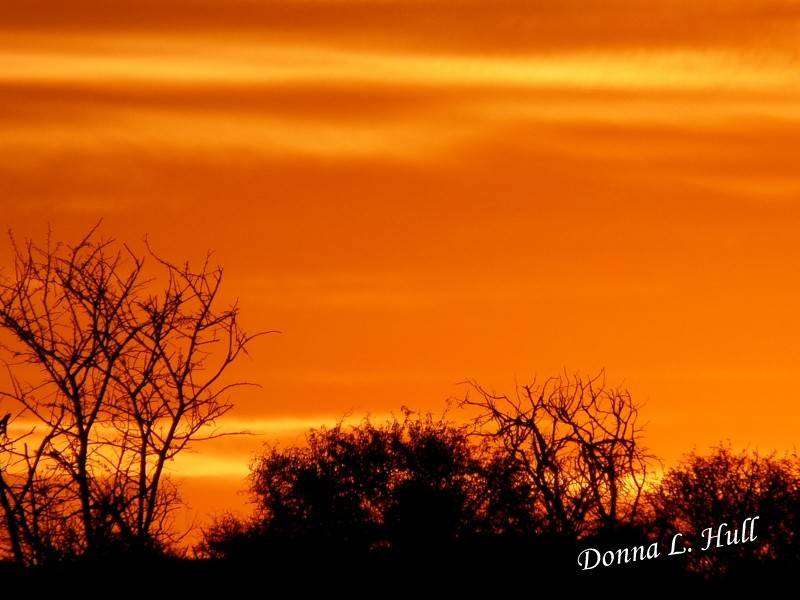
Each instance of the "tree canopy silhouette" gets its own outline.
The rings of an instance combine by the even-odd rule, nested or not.
[[[246,523],[227,516],[205,532],[204,550],[212,556],[229,558],[255,552],[284,551],[293,545],[305,552],[343,552],[354,553],[433,550],[477,531],[486,524],[487,488],[484,467],[470,441],[466,430],[445,421],[414,415],[406,410],[403,417],[378,426],[367,420],[355,427],[338,426],[310,431],[303,447],[271,448],[255,461],[251,476],[251,491],[256,507],[256,516]]]
[[[774,570],[789,566],[795,567],[800,559],[800,468],[796,457],[762,456],[755,452],[735,452],[727,446],[720,446],[708,455],[688,454],[680,464],[668,471],[647,499],[651,510],[651,524],[660,539],[667,539],[677,532],[701,533],[704,529],[726,523],[732,528],[740,527],[744,519],[758,515],[758,538],[755,543],[733,545],[704,553],[688,564],[689,568],[708,576],[734,575],[740,577],[751,574],[762,566]]]

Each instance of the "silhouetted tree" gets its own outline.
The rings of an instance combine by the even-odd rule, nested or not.
[[[239,553],[277,552],[294,545],[306,551],[335,550],[341,553],[432,551],[475,533],[486,525],[486,478],[483,465],[465,430],[441,420],[415,416],[406,411],[403,418],[378,426],[367,420],[355,427],[339,426],[314,430],[308,433],[306,446],[286,449],[271,448],[255,462],[251,477],[251,489],[257,509],[256,517],[246,524],[231,517],[223,518],[205,532],[203,550],[212,556],[233,558]]]
[[[547,532],[576,538],[597,531],[635,523],[648,472],[649,456],[641,443],[641,430],[637,424],[638,407],[627,391],[606,386],[602,374],[587,381],[578,376],[549,378],[544,383],[521,386],[513,396],[493,394],[477,384],[472,384],[474,394],[466,397],[461,406],[478,413],[474,419],[476,435],[487,439],[505,459],[511,474],[524,480],[531,493],[530,511]]]
[[[244,351],[253,337],[240,329],[237,306],[218,308],[222,269],[211,267],[208,257],[199,270],[171,264],[149,251],[159,280],[144,276],[145,259],[111,240],[98,239],[95,227],[77,245],[13,243],[14,259],[13,272],[0,280],[0,327],[10,340],[5,346],[10,388],[0,393],[20,409],[14,418],[29,427],[29,434],[5,442],[0,470],[0,499],[6,536],[16,561],[35,565],[52,557],[107,552],[110,545],[141,549],[167,545],[175,534],[169,519],[179,502],[177,491],[165,475],[165,464],[191,443],[219,435],[208,427],[232,408],[226,393],[239,383],[222,382],[223,373]]]
[[[692,537],[695,554],[687,567],[709,576],[751,574],[755,567],[780,568],[781,563],[795,569],[800,559],[800,477],[797,459],[762,456],[754,452],[736,452],[722,445],[707,456],[691,453],[679,465],[667,472],[648,499],[652,509],[652,523],[661,539],[670,539],[676,531]],[[730,529],[741,527],[745,518],[759,516],[756,531],[758,539],[754,542],[714,548],[704,553],[696,552],[706,544],[701,532],[710,526],[715,534],[720,524],[727,523]]]

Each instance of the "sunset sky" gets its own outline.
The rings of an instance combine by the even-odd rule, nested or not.
[[[498,391],[565,369],[590,374],[605,366],[609,382],[625,384],[642,403],[648,445],[670,465],[682,452],[727,440],[738,446],[790,452],[800,430],[800,272],[800,2],[775,0],[401,1],[116,0],[9,1],[0,8],[0,226],[41,241],[50,223],[58,239],[73,240],[102,217],[104,234],[140,247],[145,234],[162,254],[175,260],[200,259],[209,248],[226,270],[227,297],[239,296],[245,326],[282,331],[259,340],[236,373],[262,387],[241,392],[225,429],[249,429],[259,435],[214,442],[173,465],[199,514],[234,504],[252,454],[266,441],[297,440],[305,427],[369,413],[379,418],[403,406],[440,412],[448,398],[463,396],[467,377]],[[9,266],[8,246],[3,244],[0,265]]]

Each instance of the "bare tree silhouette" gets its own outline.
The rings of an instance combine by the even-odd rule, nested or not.
[[[30,431],[12,440],[5,436],[0,481],[0,501],[4,514],[5,532],[16,560],[30,565],[46,561],[52,554],[73,555],[107,551],[109,543],[141,548],[167,545],[177,533],[169,527],[170,516],[180,502],[176,490],[165,473],[165,464],[193,442],[221,435],[211,426],[232,407],[227,393],[242,382],[223,382],[223,375],[255,336],[246,334],[240,327],[237,306],[218,308],[222,269],[211,267],[209,256],[199,270],[166,262],[147,247],[160,280],[144,276],[145,258],[111,240],[98,238],[96,226],[77,245],[13,243],[14,271],[0,281],[0,326],[11,340],[3,346],[10,388],[0,394],[20,409],[13,420],[27,426]]]
[[[476,435],[488,440],[505,456],[512,471],[522,474],[528,480],[532,493],[531,510],[547,531],[576,537],[635,522],[648,473],[649,456],[641,443],[641,428],[637,425],[638,406],[627,391],[606,386],[602,373],[594,378],[583,379],[579,376],[549,378],[542,383],[522,386],[511,396],[493,394],[473,381],[472,392],[461,403],[465,408],[478,411],[474,421]]]

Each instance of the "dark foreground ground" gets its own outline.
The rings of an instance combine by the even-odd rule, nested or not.
[[[588,598],[613,596],[629,598],[671,595],[679,597],[701,593],[737,592],[737,596],[745,590],[756,593],[779,589],[795,589],[796,577],[800,577],[800,565],[762,565],[708,578],[690,573],[679,560],[665,558],[621,566],[582,571],[578,568],[575,557],[555,548],[551,553],[509,556],[504,553],[446,553],[421,551],[414,556],[349,557],[341,554],[303,556],[295,555],[254,557],[247,560],[230,561],[169,558],[128,560],[124,558],[76,561],[55,566],[23,569],[0,563],[0,598],[38,597],[42,594],[62,593],[87,597],[113,598],[119,595],[162,598],[174,594],[183,596],[196,594],[235,598],[285,597],[296,595],[346,595],[361,597],[478,595],[491,598],[514,597],[573,597],[573,593],[586,593]],[[18,593],[6,595],[12,589]]]

